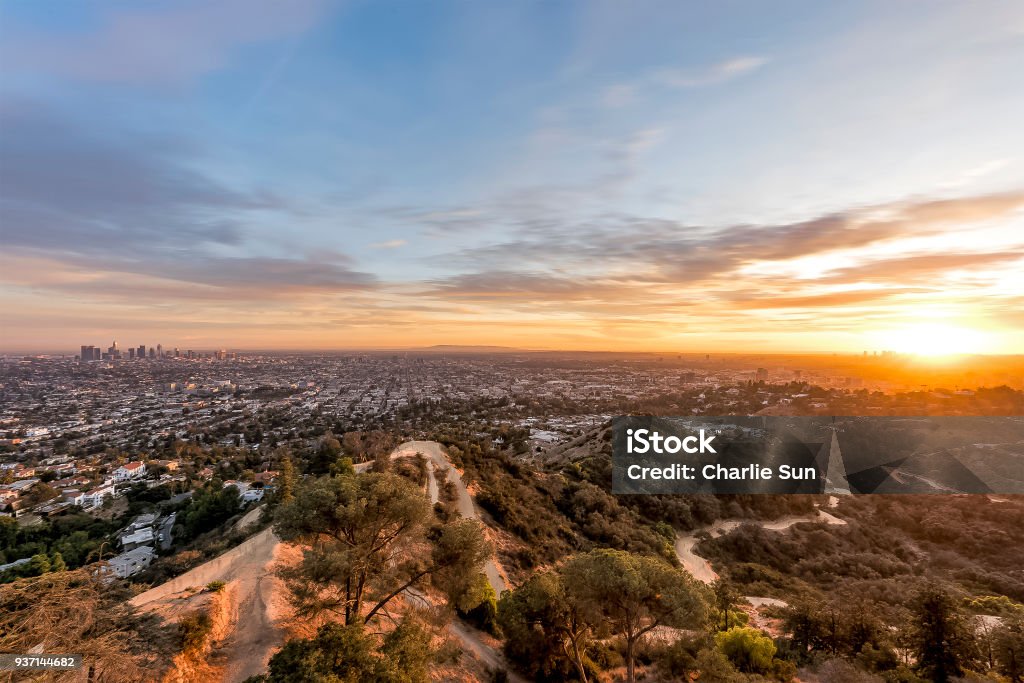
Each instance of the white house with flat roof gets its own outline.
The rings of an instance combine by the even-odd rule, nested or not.
[[[111,558],[108,562],[110,570],[112,573],[121,578],[127,578],[141,571],[150,565],[155,555],[155,551],[152,547],[146,546],[141,546]]]

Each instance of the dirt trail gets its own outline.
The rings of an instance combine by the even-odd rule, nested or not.
[[[845,525],[846,521],[819,509],[809,515],[794,515],[768,521],[760,521],[740,519],[730,519],[718,520],[714,524],[686,533],[677,531],[675,546],[677,556],[684,568],[702,583],[710,584],[719,577],[708,560],[696,554],[694,549],[698,542],[697,535],[701,532],[707,532],[713,537],[727,534],[743,524],[755,524],[769,531],[783,531],[798,523],[811,522],[823,523],[829,525]],[[834,507],[829,500],[829,507]]]
[[[271,529],[265,529],[236,547],[180,576],[140,594],[131,600],[131,604],[145,611],[154,611],[170,617],[176,616],[186,604],[185,598],[214,581],[225,581],[233,598],[230,608],[231,629],[215,651],[225,659],[223,683],[237,683],[264,670],[271,655],[283,643],[286,609],[280,580],[271,572],[282,547]]]
[[[432,504],[439,501],[439,490],[435,472],[439,470],[447,472],[447,480],[453,483],[457,492],[457,507],[462,517],[479,520],[479,515],[459,472],[449,460],[440,443],[432,441],[410,441],[400,445],[390,454],[392,459],[423,454],[427,459],[427,469],[428,477],[427,488]],[[491,669],[502,669],[508,672],[508,680],[514,683],[525,683],[524,679],[509,669],[502,654],[484,640],[479,633],[467,625],[457,620],[450,625],[451,632],[462,643],[464,650],[473,655]],[[491,558],[485,564],[484,569],[490,584],[498,596],[507,588],[507,582],[496,562]],[[371,463],[362,463],[356,466],[357,470],[366,470]]]
[[[273,566],[291,551],[267,528],[221,555],[167,582],[135,596],[130,603],[141,610],[155,612],[170,620],[195,607],[188,598],[215,580],[226,582],[225,594],[230,596],[230,627],[213,655],[224,659],[222,683],[239,683],[249,677],[265,671],[270,658],[283,642],[289,613],[284,585],[273,572]],[[467,519],[479,517],[459,472],[451,465],[439,442],[415,441],[402,444],[390,456],[396,458],[421,453],[428,458],[428,492],[433,503],[440,498],[434,470],[438,468],[446,470],[458,493],[458,509]],[[467,652],[492,668],[506,668],[503,656],[490,645],[473,629],[459,622],[451,624],[451,631],[461,642]],[[490,560],[485,567],[489,581],[499,595],[506,587],[505,579],[494,561]],[[242,528],[255,521],[259,514],[255,508],[239,521],[236,528]],[[518,683],[523,680],[510,671],[508,680]],[[355,466],[358,471],[368,469],[370,462]]]
[[[432,441],[411,441],[399,445],[391,455],[391,459],[413,456],[420,452],[427,458],[428,488],[431,504],[439,501],[439,491],[435,474],[436,470],[446,471],[448,480],[455,485],[457,493],[457,509],[464,518],[479,519],[479,515],[460,473],[449,460],[440,443]],[[490,584],[498,596],[508,588],[504,574],[493,558],[485,563],[484,569]],[[361,463],[356,466],[357,471],[363,471],[369,468],[372,463]]]

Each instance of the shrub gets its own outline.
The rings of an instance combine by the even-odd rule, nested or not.
[[[183,616],[178,624],[178,629],[181,649],[185,652],[194,652],[200,650],[205,644],[208,637],[212,631],[212,620],[207,612],[195,611]]]
[[[747,627],[734,627],[726,631],[716,634],[715,639],[716,646],[732,663],[740,671],[746,673],[767,673],[772,671],[772,661],[776,652],[776,647],[773,641],[756,629]]]

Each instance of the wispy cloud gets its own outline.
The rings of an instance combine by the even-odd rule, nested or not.
[[[658,70],[650,75],[650,81],[672,88],[686,88],[706,86],[725,82],[752,72],[761,68],[769,62],[768,57],[758,56],[740,56],[702,68],[671,68]]]
[[[147,86],[185,83],[193,78],[227,66],[238,48],[251,44],[295,35],[309,28],[331,8],[329,0],[292,0],[286,3],[254,0],[193,0],[162,7],[148,4],[135,5],[129,10],[120,9],[101,12],[94,28],[66,33],[36,33],[29,27],[6,27],[4,40],[0,42],[0,59],[8,68],[27,73],[42,73],[92,81],[124,83]]]
[[[633,104],[651,90],[696,88],[721,84],[753,72],[769,63],[769,58],[762,56],[740,56],[704,67],[668,67],[655,70],[631,81],[616,83],[605,88],[601,100],[605,106],[614,108]]]
[[[372,243],[368,246],[375,249],[396,249],[407,245],[407,240],[403,239],[394,239],[390,240]]]

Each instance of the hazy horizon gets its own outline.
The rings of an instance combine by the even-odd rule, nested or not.
[[[524,347],[480,344],[476,345],[446,344],[395,346],[308,347],[266,346],[239,347],[227,345],[176,347],[173,342],[168,345],[161,345],[165,353],[171,353],[177,348],[183,355],[188,349],[198,353],[211,353],[219,350],[247,354],[345,354],[349,353],[444,352],[475,354],[571,354],[594,355],[651,355],[664,356],[725,358],[747,357],[756,358],[828,358],[875,359],[896,358],[913,361],[930,366],[955,365],[970,359],[1011,359],[1024,358],[1024,353],[956,353],[933,357],[907,352],[869,349],[858,351],[742,350],[725,351],[708,348],[686,349],[680,348],[614,349],[610,348]],[[78,355],[80,345],[63,347],[0,348],[0,355]],[[123,352],[139,344],[124,344],[117,339],[119,347]],[[87,344],[105,350],[109,344]],[[122,362],[132,362],[127,358],[121,358]]]
[[[1024,53],[1024,5],[1006,4],[842,2],[736,7],[685,3],[429,4],[348,3],[308,0],[257,7],[247,0],[131,4],[5,4],[0,10],[0,298],[3,349],[75,349],[82,344],[166,344],[197,348],[390,348],[458,344],[582,350],[846,353],[881,350],[930,355],[1024,351],[1024,92],[1016,86]]]

